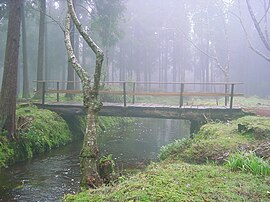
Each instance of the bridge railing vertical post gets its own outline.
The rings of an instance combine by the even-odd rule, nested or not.
[[[233,103],[234,93],[234,88],[235,84],[231,84],[231,89],[230,102],[230,109],[234,108],[233,107]]]
[[[132,89],[133,93],[132,100],[132,104],[135,104],[135,94],[136,88],[136,84],[137,83],[133,82],[133,91]]]
[[[183,95],[184,91],[184,83],[181,83],[180,96],[180,109],[183,105],[184,99]]]
[[[42,105],[46,104],[45,103],[45,91],[46,85],[45,81],[42,81]]]
[[[57,101],[58,103],[60,99],[59,98],[59,92],[60,88],[59,81],[57,81]]]
[[[123,93],[124,103],[124,107],[126,107],[126,82],[123,82]]]
[[[228,104],[228,97],[229,96],[225,95],[225,106],[229,105]],[[228,84],[225,84],[225,94],[229,93],[228,92]]]

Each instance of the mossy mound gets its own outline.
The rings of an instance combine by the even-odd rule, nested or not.
[[[204,163],[209,161],[213,161],[219,163],[223,163],[230,154],[240,151],[255,151],[261,157],[268,159],[270,154],[270,149],[268,148],[270,139],[269,133],[270,129],[270,119],[268,118],[248,116],[249,117],[244,117],[232,122],[224,123],[209,123],[201,127],[201,128],[197,135],[191,140],[184,140],[173,143],[166,146],[161,149],[160,160],[168,159],[179,159],[191,163]]]
[[[71,133],[68,126],[64,120],[60,116],[55,113],[48,110],[39,109],[33,106],[19,106],[16,112],[17,120],[17,132],[16,139],[11,142],[7,141],[4,135],[1,136],[0,143],[0,166],[5,166],[13,162],[18,161],[22,161],[29,158],[33,157],[33,155],[43,153],[52,149],[66,144],[71,141],[72,137]]]
[[[247,116],[239,119],[235,122],[238,126],[238,131],[243,134],[251,136],[259,140],[270,140],[270,118],[265,117]]]
[[[166,161],[158,164],[152,164],[145,172],[139,173],[113,187],[105,187],[95,190],[91,190],[85,191],[74,196],[72,195],[67,195],[63,201],[148,201],[269,201],[270,177],[264,177],[254,176],[251,174],[232,172],[225,168],[220,166],[210,165],[192,165],[177,161]]]

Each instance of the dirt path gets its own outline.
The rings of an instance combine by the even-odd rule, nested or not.
[[[259,116],[263,116],[270,117],[270,107],[268,106],[266,107],[262,106],[260,107],[248,108],[244,108],[245,111],[249,112],[254,113]]]

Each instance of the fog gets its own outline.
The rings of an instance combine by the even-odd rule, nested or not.
[[[92,1],[77,0],[75,5],[77,14],[87,30],[106,54],[106,59],[103,66],[104,70],[104,79],[110,81],[201,82],[243,82],[241,89],[245,95],[266,97],[270,96],[270,82],[269,78],[270,68],[270,50],[263,42],[262,37],[269,45],[268,31],[269,3],[265,0],[250,1],[252,10],[262,32],[260,36],[253,22],[245,0],[139,0],[107,1],[107,7],[100,11]],[[51,80],[67,80],[67,69],[68,65],[62,30],[59,26],[63,26],[66,9],[66,4],[64,0],[60,1],[47,0],[46,34],[44,79]],[[31,89],[35,89],[35,84],[31,82],[36,80],[38,45],[39,6],[29,0],[26,8],[27,46]],[[95,59],[93,54],[85,44],[79,35],[75,30],[74,39],[75,49],[80,62],[91,73],[95,64]],[[0,64],[1,76],[3,70],[6,34],[7,28],[7,20],[3,10],[1,8],[0,23]],[[20,83],[19,94],[22,88],[22,60],[20,55],[20,68],[19,79]],[[106,0],[101,1],[106,5]]]

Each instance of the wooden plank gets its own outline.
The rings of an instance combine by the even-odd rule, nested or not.
[[[175,92],[135,92],[137,93],[130,92],[126,92],[126,95],[133,96],[133,95],[140,96],[180,96],[181,94],[181,93]],[[218,97],[231,96],[231,93],[217,93],[199,92],[186,92],[182,93],[183,96],[189,96],[208,97]],[[49,89],[45,91],[47,92],[45,93],[63,93],[78,94],[83,92],[80,90],[55,90]],[[122,95],[123,95],[123,91],[101,91],[98,93],[103,94]],[[240,93],[235,93],[234,96],[244,96],[244,94]]]
[[[145,84],[157,84],[157,85],[161,84],[170,85],[181,84],[196,85],[226,85],[224,84],[232,85],[230,84],[240,85],[244,83],[242,82],[143,82],[125,81],[107,81],[103,82],[100,83],[104,84],[122,84],[125,82],[125,83]],[[49,83],[58,83],[56,82],[63,83],[81,83],[81,81],[70,81],[52,80],[35,80],[32,82],[36,82],[40,83],[44,82]],[[93,83],[92,81],[91,83]]]
[[[49,89],[45,91],[47,92],[45,93],[66,93],[75,94],[82,93],[82,91],[80,90],[55,90]]]

